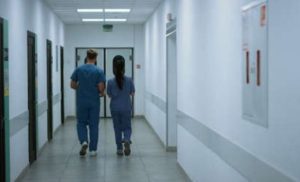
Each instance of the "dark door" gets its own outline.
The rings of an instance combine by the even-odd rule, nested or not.
[[[60,52],[61,68],[61,121],[63,125],[64,123],[65,114],[64,109],[64,48],[62,47],[60,47]]]
[[[36,159],[37,157],[37,151],[36,132],[37,134],[36,127],[36,102],[36,73],[35,44],[36,44],[35,39],[35,34],[30,32],[28,32],[27,36],[28,66],[28,99],[29,119],[29,161],[31,165]]]
[[[47,91],[48,109],[48,140],[52,140],[53,136],[53,113],[52,94],[53,96],[52,89],[52,42],[49,40],[47,40],[47,76]]]
[[[0,181],[6,181],[5,178],[6,178],[5,165],[5,131],[4,110],[4,70],[3,47],[4,47],[3,44],[4,44],[3,37],[3,22],[1,18],[0,19],[0,162]]]

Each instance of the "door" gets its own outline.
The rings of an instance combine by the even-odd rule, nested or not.
[[[88,49],[92,49],[90,48],[78,48],[77,50],[76,48],[76,53],[77,57],[76,66],[78,67],[84,64],[85,64],[85,60],[87,52]],[[104,49],[95,48],[92,50],[94,50],[98,53],[97,60],[97,66],[105,72],[104,67],[105,63],[104,58]],[[100,101],[101,104],[100,109],[100,117],[105,117],[105,106],[104,108],[105,102],[104,98],[101,98]]]
[[[36,115],[36,102],[37,104],[36,97],[36,62],[35,49],[36,45],[35,34],[28,31],[27,36],[27,46],[28,66],[28,99],[29,119],[29,161],[31,165],[36,159],[37,157],[37,144],[36,140],[37,134],[36,127],[37,129],[36,120],[37,122]]]
[[[62,69],[60,69],[61,73],[61,123],[64,124],[65,115],[64,106],[64,48],[62,47],[60,47],[60,59],[61,63],[59,64],[61,64],[60,68]]]
[[[0,162],[1,160],[0,167],[0,181],[6,181],[6,165],[5,160],[6,162],[5,151],[5,128],[4,109],[4,58],[3,51],[4,45],[4,41],[3,32],[4,34],[3,25],[3,21],[0,17]]]
[[[267,1],[253,1],[256,3],[252,3],[243,7],[242,17],[243,17],[243,59],[242,66],[243,64],[242,75],[242,106],[243,118],[249,121],[253,122],[262,126],[267,127],[268,125],[268,37],[267,33],[268,29],[267,18]]]
[[[131,78],[133,78],[133,49],[131,48],[109,48],[111,49],[106,49],[105,53],[106,57],[105,56],[106,64],[105,70],[106,74],[106,79],[108,80],[112,78],[114,78],[113,69],[113,59],[116,55],[120,55],[124,57],[125,59],[125,75]],[[107,95],[106,97],[106,117],[111,117],[110,106],[110,99]],[[132,101],[132,107],[133,105],[133,99]]]
[[[176,52],[177,54],[176,47],[176,31],[174,31],[174,32],[168,35],[167,38],[167,128],[167,140],[166,138],[167,144],[167,150],[172,150],[176,148],[177,142],[177,89],[177,59]]]
[[[48,140],[52,140],[53,136],[53,109],[52,94],[53,96],[52,89],[52,64],[53,60],[52,55],[52,42],[49,40],[47,40],[47,44],[46,48],[47,54],[47,91],[48,109],[48,114],[47,118],[48,122]]]
[[[125,75],[129,77],[133,78],[133,68],[134,64],[133,55],[133,48],[77,48],[76,51],[76,65],[77,67],[82,65],[85,63],[86,53],[88,49],[93,49],[98,53],[97,62],[97,66],[102,69],[103,69],[107,80],[112,78],[114,77],[113,73],[112,60],[114,56],[118,55],[122,55],[125,59]],[[103,98],[101,98],[100,117],[111,117],[110,108],[110,100],[107,96]],[[133,99],[132,104],[134,107],[133,102],[134,104]]]

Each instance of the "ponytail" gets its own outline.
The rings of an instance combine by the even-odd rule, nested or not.
[[[125,60],[123,56],[118,55],[113,58],[113,72],[115,76],[116,81],[119,88],[121,91],[123,88],[124,79],[125,69]]]

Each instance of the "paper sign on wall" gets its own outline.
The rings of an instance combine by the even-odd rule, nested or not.
[[[261,8],[260,12],[261,10],[260,14],[261,12],[260,19],[260,24],[261,26],[265,26],[266,24],[267,18],[266,14],[267,8],[266,10],[266,5],[262,5],[264,6],[261,6]]]

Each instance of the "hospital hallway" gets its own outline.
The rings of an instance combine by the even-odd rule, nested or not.
[[[76,123],[74,119],[70,119],[66,121],[65,125],[60,127],[52,141],[45,146],[37,160],[24,174],[18,181],[21,182],[80,182],[84,181],[91,182],[116,182],[120,181],[129,182],[188,182],[189,180],[178,165],[175,152],[166,152],[163,146],[153,131],[143,118],[138,119],[133,119],[132,128],[133,128],[132,145],[132,154],[128,157],[125,156],[121,157],[116,155],[116,149],[112,121],[111,119],[100,119],[99,149],[97,156],[89,156],[88,154],[84,157],[79,157],[80,146],[76,134]]]
[[[0,182],[156,182],[300,182],[300,0],[0,0]],[[99,131],[99,148],[96,152],[94,139],[90,144],[91,151],[83,159],[87,146],[85,126],[91,126],[92,135]],[[115,144],[113,122],[123,133],[123,137],[118,137],[118,148]],[[133,125],[132,146],[130,142],[130,115]],[[120,157],[116,154],[128,154],[131,145],[133,155]],[[100,128],[95,127],[99,118],[101,118]],[[80,130],[76,131],[78,122]],[[121,136],[119,129],[116,135]],[[124,144],[121,151],[122,139]]]

